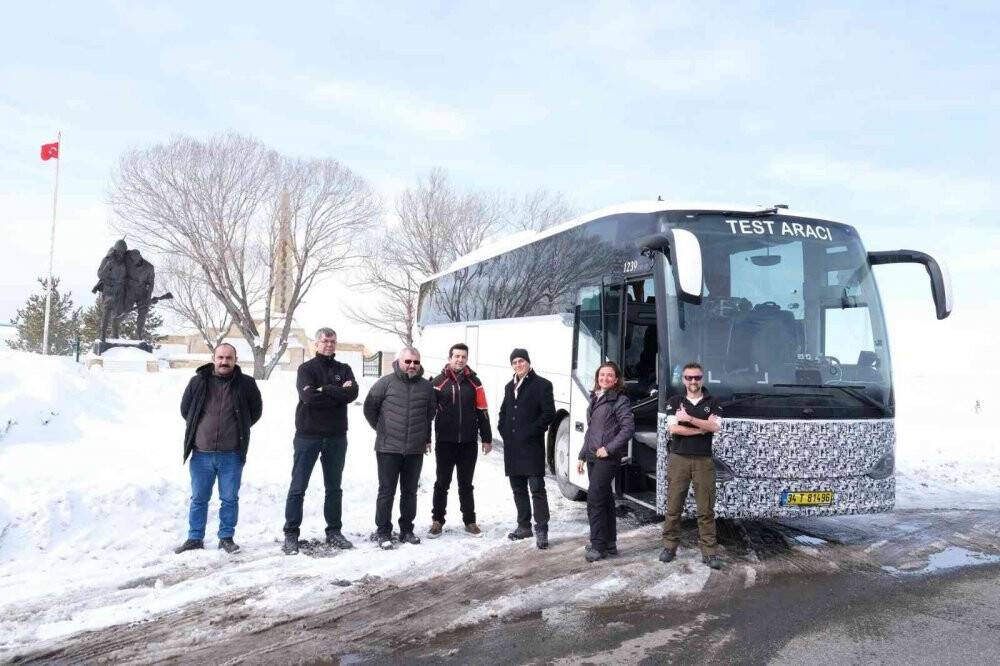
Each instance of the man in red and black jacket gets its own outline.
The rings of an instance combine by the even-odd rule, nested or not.
[[[429,539],[440,536],[444,524],[448,494],[453,472],[457,468],[460,507],[466,532],[477,537],[483,534],[476,521],[472,482],[477,458],[477,439],[481,440],[482,452],[487,455],[492,449],[492,434],[488,416],[485,392],[477,374],[467,367],[468,346],[458,342],[449,349],[449,361],[441,373],[432,382],[436,391],[438,408],[435,420],[436,454],[436,479],[433,496],[432,523],[428,535]]]

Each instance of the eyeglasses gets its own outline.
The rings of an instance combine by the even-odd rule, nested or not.
[[[684,381],[700,381],[703,379],[703,375],[696,375],[694,376],[685,376],[683,377]]]
[[[420,360],[403,360],[402,363],[406,365],[418,365],[420,364]]]

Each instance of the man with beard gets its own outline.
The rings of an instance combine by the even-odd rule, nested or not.
[[[424,456],[431,451],[431,426],[437,407],[435,392],[431,382],[424,378],[419,351],[412,347],[404,347],[397,355],[391,374],[381,377],[371,388],[364,402],[364,416],[376,433],[375,446],[379,484],[376,507],[376,531],[374,538],[382,549],[393,549],[391,517],[397,484],[400,488],[399,542],[416,545],[421,541],[413,532],[416,513],[416,493]]]
[[[190,550],[203,549],[208,507],[217,478],[221,505],[219,513],[218,547],[231,555],[241,550],[233,539],[238,517],[238,496],[243,468],[246,461],[251,426],[258,421],[262,413],[261,395],[254,379],[243,374],[236,362],[237,354],[234,346],[223,342],[214,351],[213,362],[199,367],[184,392],[181,403],[181,414],[186,422],[183,459],[191,458],[189,467],[192,491],[189,513],[189,531],[187,540],[173,551],[178,554]]]

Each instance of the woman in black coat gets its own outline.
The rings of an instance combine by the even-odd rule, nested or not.
[[[618,365],[612,362],[605,362],[596,371],[594,384],[587,413],[587,429],[583,445],[578,457],[578,472],[582,474],[585,462],[587,466],[589,479],[587,505],[590,528],[590,543],[587,547],[585,556],[588,561],[593,562],[617,553],[617,538],[615,504],[612,492],[612,485],[635,429],[630,400],[623,392],[624,384],[621,371]]]

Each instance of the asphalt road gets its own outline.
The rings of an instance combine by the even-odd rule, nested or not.
[[[725,569],[709,572],[689,547],[669,566],[658,562],[657,525],[637,526],[619,533],[620,557],[589,565],[582,558],[582,543],[562,541],[543,553],[529,547],[510,547],[445,575],[416,582],[377,579],[356,581],[335,607],[265,618],[247,611],[246,595],[193,606],[148,622],[75,636],[33,652],[7,656],[15,662],[244,663],[422,663],[489,664],[773,663],[1000,664],[1000,511],[923,511],[785,523],[724,524]],[[685,545],[695,545],[694,524],[686,526]]]

